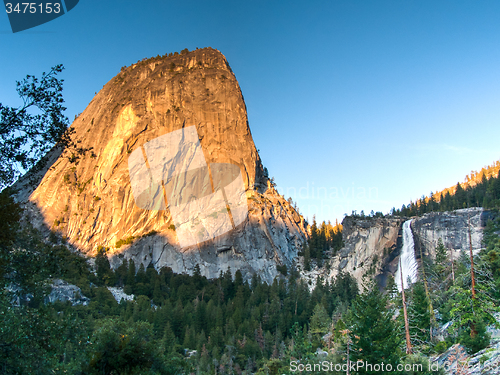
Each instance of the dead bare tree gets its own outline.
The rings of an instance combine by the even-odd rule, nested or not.
[[[468,233],[469,237],[470,253],[470,262],[471,284],[471,295],[473,300],[476,299],[475,282],[474,267],[473,252],[471,235],[470,218],[470,214],[468,210]],[[475,337],[477,335],[477,331],[474,323],[470,323],[470,333],[471,337]]]
[[[401,284],[402,298],[404,317],[405,324],[406,346],[406,353],[411,355],[412,351],[412,347],[410,337],[409,325],[408,318],[406,302],[405,291],[403,281],[403,272],[402,268],[401,259],[399,259],[399,264],[401,279]]]

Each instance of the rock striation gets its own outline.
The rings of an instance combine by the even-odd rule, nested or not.
[[[349,273],[357,280],[359,288],[363,289],[363,281],[364,275],[377,278],[381,286],[385,286],[386,279],[389,274],[395,275],[402,243],[402,225],[405,219],[388,217],[376,218],[363,218],[346,216],[342,222],[343,229],[342,234],[344,246],[336,253],[332,254],[332,249],[329,251],[331,255],[324,263],[322,267],[315,267],[309,271],[305,271],[302,266],[302,262],[298,263],[299,270],[309,286],[309,290],[313,290],[319,277],[323,280],[334,280],[339,273]]]
[[[435,256],[435,250],[438,244],[438,240],[441,239],[445,247],[456,252],[464,251],[469,252],[469,220],[470,224],[472,245],[474,254],[482,248],[482,234],[487,221],[491,216],[490,212],[481,208],[470,208],[446,212],[434,212],[425,214],[415,219],[412,224],[412,229],[415,240],[415,250],[417,257],[424,256]]]
[[[397,268],[397,258],[399,254],[401,245],[401,226],[404,221],[402,218],[375,218],[363,219],[347,217],[342,221],[344,247],[340,250],[336,256],[331,259],[329,267],[330,267],[329,276],[331,278],[335,276],[340,272],[348,272],[360,282],[364,274],[368,272],[374,276],[381,275],[394,274]]]
[[[253,141],[248,123],[245,103],[238,83],[225,57],[218,50],[207,48],[173,55],[146,59],[124,69],[106,84],[72,125],[75,131],[74,139],[80,147],[93,149],[78,159],[70,151],[55,148],[46,157],[43,172],[23,178],[16,184],[18,201],[23,202],[30,213],[31,222],[39,229],[56,231],[67,238],[74,247],[85,254],[94,255],[99,246],[108,247],[111,265],[117,267],[124,257],[146,265],[152,262],[157,269],[167,265],[177,272],[191,273],[195,265],[199,263],[202,274],[215,278],[221,271],[241,269],[247,279],[256,271],[269,283],[277,274],[276,265],[291,265],[306,235],[305,221],[270,184]],[[191,246],[181,246],[176,231],[176,223],[168,206],[159,205],[157,210],[140,208],[131,186],[130,155],[140,157],[146,143],[188,128],[195,129],[201,149],[196,152],[207,165],[214,163],[233,165],[240,176],[248,214],[232,221],[235,228],[213,238]],[[200,191],[214,185],[215,177],[213,170],[205,179],[191,176],[178,191],[196,186]],[[152,194],[162,194],[160,182]],[[167,180],[163,188],[168,191]]]
[[[385,286],[387,276],[396,272],[402,245],[402,225],[408,218],[393,218],[389,217],[360,219],[360,218],[347,217],[342,221],[344,246],[335,256],[331,258],[320,274],[324,277],[333,278],[340,272],[349,272],[360,282],[365,273],[376,276],[381,286]],[[477,253],[482,247],[482,234],[487,221],[491,216],[490,212],[481,208],[471,208],[447,212],[432,212],[413,218],[411,226],[415,247],[415,257],[420,264],[421,255],[435,257],[435,250],[438,244],[438,239],[442,240],[445,247],[453,250],[454,256],[458,258],[460,251],[469,251],[469,220],[470,224],[473,252]]]

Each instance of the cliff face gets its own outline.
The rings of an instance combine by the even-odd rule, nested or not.
[[[262,194],[255,191],[250,192],[248,201],[249,217],[241,226],[200,246],[193,251],[182,251],[176,241],[165,241],[162,235],[147,236],[132,244],[127,250],[112,257],[111,264],[117,266],[121,263],[123,257],[134,260],[138,264],[146,264],[152,263],[157,268],[167,265],[177,273],[192,273],[194,266],[198,263],[203,274],[210,278],[218,277],[221,270],[241,270],[245,278],[250,278],[256,271],[266,282],[271,282],[277,274],[276,265],[286,265],[290,268],[304,239],[304,221],[274,189],[270,188]]]
[[[412,224],[412,231],[414,235],[416,256],[419,257],[421,252],[424,257],[430,255],[434,257],[439,238],[441,238],[445,247],[456,252],[463,250],[468,252],[470,247],[469,242],[469,219],[470,225],[473,251],[476,252],[480,250],[482,246],[482,233],[488,219],[491,216],[489,212],[481,208],[471,208],[447,212],[437,212],[424,214],[423,216],[415,219]]]
[[[334,277],[340,272],[350,272],[360,283],[363,275],[367,272],[371,272],[373,276],[395,272],[397,267],[397,260],[401,239],[401,226],[404,220],[399,218],[389,218],[355,219],[347,217],[342,221],[344,247],[339,251],[337,255],[330,260],[330,265],[329,278]]]
[[[355,219],[347,217],[342,221],[344,246],[335,257],[329,260],[329,271],[319,272],[330,278],[335,276],[340,272],[350,272],[359,282],[367,272],[376,276],[381,286],[385,286],[386,279],[389,274],[395,275],[402,246],[402,224],[407,219],[397,218]],[[445,247],[454,250],[454,256],[458,257],[460,251],[469,251],[468,223],[470,218],[470,223],[473,252],[480,251],[482,244],[482,232],[491,213],[481,208],[471,208],[447,212],[439,212],[429,213],[417,218],[413,218],[411,226],[415,247],[415,255],[417,259],[427,256],[434,257],[439,238],[441,238]]]
[[[177,272],[191,272],[195,264],[199,263],[202,273],[211,278],[228,268],[242,269],[248,278],[254,272],[260,272],[268,282],[276,273],[276,264],[290,264],[305,236],[304,221],[286,201],[269,186],[248,125],[246,108],[239,85],[225,58],[219,51],[208,48],[173,56],[145,60],[126,68],[104,86],[73,124],[75,131],[74,139],[81,147],[93,149],[77,161],[71,157],[71,151],[53,150],[48,156],[44,173],[33,179],[25,178],[16,185],[19,201],[25,202],[36,226],[57,231],[68,238],[69,242],[83,253],[94,254],[98,246],[110,247],[111,264],[117,266],[125,256],[146,265],[152,262],[156,267],[169,266]],[[205,237],[201,236],[199,241],[182,241],[181,224],[189,225],[179,213],[185,212],[193,211],[193,206],[218,207],[219,211],[201,218]],[[231,178],[217,170],[216,165],[233,167]],[[165,149],[171,159],[159,161],[158,153]],[[143,186],[148,180],[157,178],[160,161],[161,176],[149,186]],[[183,140],[173,146],[173,135]],[[154,203],[149,207],[144,206],[144,198]],[[226,188],[231,182],[234,189],[230,191]],[[238,212],[234,199],[241,208]],[[175,145],[180,151],[172,150]]]

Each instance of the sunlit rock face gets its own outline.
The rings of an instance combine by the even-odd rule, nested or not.
[[[225,57],[217,50],[207,48],[173,56],[148,59],[126,68],[107,83],[73,124],[75,131],[74,139],[80,147],[93,149],[76,161],[71,156],[71,151],[54,149],[47,157],[45,168],[37,175],[28,176],[16,184],[19,201],[25,202],[34,224],[41,229],[57,231],[82,252],[93,255],[98,246],[109,247],[111,265],[118,266],[125,257],[147,265],[151,263],[158,269],[164,266],[172,267],[173,271],[191,273],[195,265],[199,263],[202,274],[213,278],[230,267],[232,271],[241,269],[247,279],[256,272],[269,282],[277,275],[276,265],[291,265],[305,237],[305,221],[269,184],[250,132],[245,105],[239,85]]]

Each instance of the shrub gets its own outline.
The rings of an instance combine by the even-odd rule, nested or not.
[[[158,233],[156,230],[153,230],[149,232],[142,236],[143,237],[147,237],[155,235]]]
[[[56,244],[58,242],[58,238],[56,233],[55,232],[51,230],[49,236],[49,241],[54,244]]]
[[[116,242],[115,246],[116,248],[120,248],[123,245],[127,245],[133,243],[136,237],[132,236],[129,236],[129,237],[125,239],[121,239]]]
[[[128,295],[134,294],[133,293],[133,287],[130,285],[125,285],[123,289],[123,292]]]
[[[445,352],[448,348],[449,346],[447,342],[445,341],[440,341],[435,345],[434,350],[435,352],[440,354],[441,353]]]
[[[287,267],[286,265],[277,265],[277,267],[276,267],[279,272],[285,276],[287,276],[288,272]]]
[[[486,325],[482,322],[478,322],[476,325],[476,329],[477,333],[472,338],[470,328],[463,330],[459,336],[459,341],[466,349],[469,354],[475,353],[485,348],[489,345],[491,336],[486,329]]]

